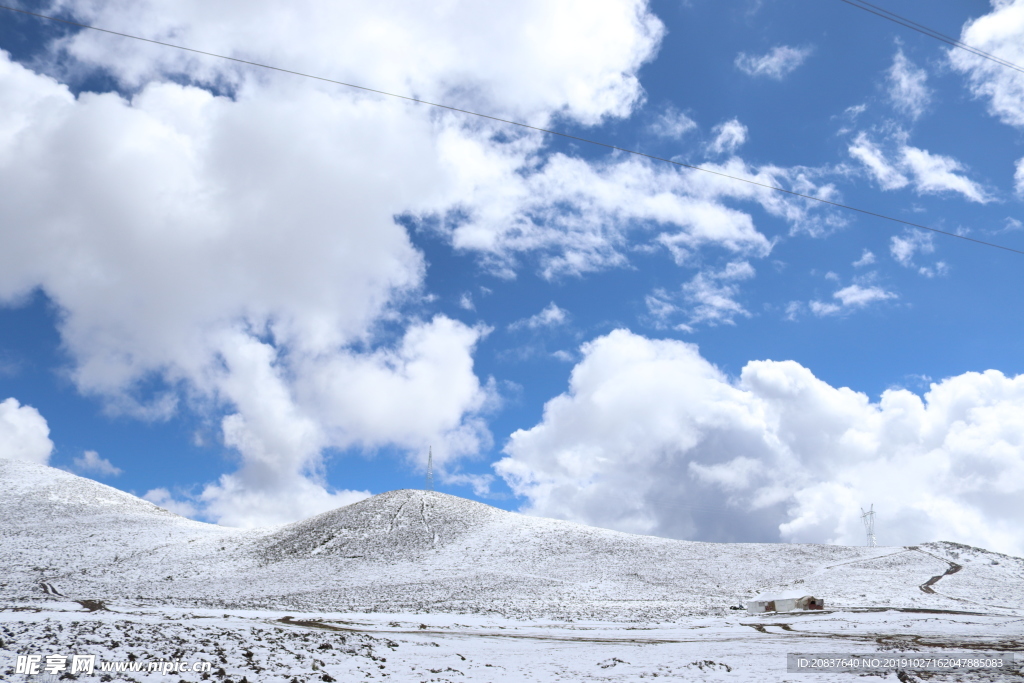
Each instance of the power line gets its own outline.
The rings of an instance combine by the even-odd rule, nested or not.
[[[955,47],[1019,72],[1024,73],[1024,68],[1018,65],[969,45],[935,30],[894,13],[864,0],[839,0],[842,2],[913,30],[951,45]]]
[[[481,113],[350,83],[275,66],[142,37],[7,6],[0,5],[1,9],[81,28],[96,31],[246,65],[356,89],[485,119],[593,145],[616,151],[718,176],[851,211],[915,228],[1022,255],[1024,251],[924,225],[764,183],[715,170],[645,153],[599,141]]]

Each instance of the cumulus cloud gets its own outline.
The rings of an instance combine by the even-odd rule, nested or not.
[[[833,293],[834,302],[811,301],[809,305],[811,311],[815,314],[821,316],[838,314],[854,309],[864,308],[873,303],[897,298],[897,295],[876,285],[864,286],[856,283],[840,289]]]
[[[523,511],[631,532],[698,540],[863,543],[860,508],[873,504],[879,513],[879,542],[894,545],[946,539],[1016,554],[1024,553],[1024,512],[1017,502],[1024,489],[1024,377],[1009,378],[996,371],[967,373],[932,384],[923,397],[902,389],[887,390],[877,402],[852,389],[831,386],[794,361],[751,361],[732,379],[702,357],[696,346],[672,340],[652,340],[619,329],[585,345],[566,392],[549,401],[537,426],[513,433],[496,470],[525,501]]]
[[[330,491],[323,480],[311,474],[291,473],[277,480],[271,488],[260,486],[261,474],[247,469],[236,473],[222,475],[217,483],[206,487],[198,499],[203,514],[215,518],[223,525],[249,528],[271,526],[309,517],[320,512],[356,503],[370,496],[369,491]],[[189,500],[168,499],[159,505],[176,512],[174,504],[186,511],[193,506]]]
[[[388,176],[354,172],[348,156],[321,153],[328,147],[387,157],[388,131],[400,136],[430,133],[425,121],[380,109],[370,122],[365,104],[329,99],[313,91],[288,97],[227,100],[195,88],[163,83],[149,85],[129,101],[114,94],[71,96],[65,88],[2,59],[0,79],[14,89],[5,109],[7,129],[28,114],[32,122],[8,137],[0,174],[11,189],[0,201],[11,225],[29,223],[38,227],[7,236],[1,260],[0,296],[10,301],[37,285],[64,311],[61,334],[76,362],[71,374],[80,389],[138,414],[161,416],[173,412],[178,396],[170,391],[143,406],[134,399],[133,388],[150,373],[161,373],[170,384],[184,382],[200,395],[233,409],[251,399],[254,408],[281,376],[299,378],[311,359],[332,358],[362,337],[392,301],[420,285],[423,261],[392,217],[405,203],[387,188]],[[328,445],[330,440],[308,438],[301,405],[279,412],[260,410],[245,421],[273,432],[297,431],[268,456],[291,473],[297,460],[319,457],[307,444]],[[318,134],[315,143],[293,125],[299,121]],[[26,175],[17,170],[24,164],[54,172]],[[431,185],[414,172],[407,187]],[[338,117],[349,119],[349,126],[336,126]]]
[[[490,435],[476,415],[487,408],[495,393],[491,384],[482,385],[472,368],[474,345],[490,331],[487,327],[470,327],[441,315],[429,321],[411,325],[396,349],[384,348],[369,354],[350,352],[309,359],[299,366],[300,376],[293,384],[298,401],[323,429],[331,444],[340,447],[357,446],[368,449],[391,445],[422,451],[422,463],[426,462],[426,447],[432,443],[435,465],[443,465],[451,458],[474,453],[489,444]],[[310,442],[314,444],[320,435],[310,426],[308,433]]]
[[[954,158],[933,153],[900,142],[888,155],[862,131],[848,148],[850,155],[862,163],[865,168],[883,190],[900,189],[910,184],[912,180],[915,191],[920,194],[956,193],[973,202],[987,203],[993,200],[992,196],[978,183],[957,172],[965,170],[962,164]]]
[[[142,498],[156,505],[176,514],[186,517],[194,517],[199,514],[199,510],[192,504],[174,497],[168,489],[164,488],[156,488],[145,493]]]
[[[892,236],[890,243],[890,253],[897,262],[906,267],[912,267],[915,254],[920,253],[933,253],[935,249],[933,239],[933,235],[919,230],[905,232],[902,236]]]
[[[812,313],[819,316],[825,316],[839,314],[842,310],[842,306],[837,303],[818,301],[820,300],[814,300],[809,302],[808,306]],[[798,312],[802,309],[801,302],[792,302],[795,304],[792,308],[787,310],[787,318],[791,320],[796,319]]]
[[[567,321],[568,314],[565,310],[559,307],[552,301],[548,306],[538,313],[530,317],[518,320],[509,325],[509,330],[515,330],[524,328],[534,330],[541,328],[558,326]]]
[[[22,404],[12,397],[0,402],[0,458],[43,464],[47,464],[54,447],[49,437],[49,428],[45,419],[34,407]]]
[[[891,190],[903,188],[909,184],[908,178],[886,159],[884,152],[865,133],[860,132],[848,149],[849,154],[863,164],[869,172],[884,190]]]
[[[463,0],[436,6],[391,0],[353,6],[315,0],[299,0],[284,7],[270,0],[228,0],[212,10],[203,3],[177,3],[169,8],[156,0],[57,0],[56,4],[86,23],[228,55],[435,101],[472,106],[540,126],[556,112],[586,124],[629,114],[643,95],[636,71],[655,52],[665,29],[642,0],[569,0],[555,4],[538,0],[489,3],[486,7]],[[72,57],[78,69],[94,67],[117,78],[127,88],[139,88],[170,75],[201,85],[232,89],[278,78],[241,65],[133,41],[116,41],[95,32],[80,32],[59,43],[56,52]],[[347,97],[353,94],[329,85],[327,91]],[[301,87],[308,90],[313,84],[303,80]]]
[[[845,307],[863,307],[873,302],[895,298],[895,295],[877,286],[864,287],[854,284],[837,291],[833,294],[834,298],[838,299]]]
[[[515,278],[523,254],[535,255],[542,277],[549,279],[627,265],[629,253],[638,245],[666,247],[678,263],[685,263],[696,250],[716,246],[742,256],[762,257],[771,251],[771,243],[756,227],[750,214],[725,204],[734,201],[754,202],[768,212],[790,222],[794,230],[812,230],[828,217],[819,203],[785,196],[773,190],[690,169],[679,169],[634,158],[590,162],[556,153],[525,167],[521,158],[481,141],[462,138],[450,148],[450,167],[463,181],[437,211],[425,207],[417,215],[420,220],[438,222],[457,249],[476,253],[494,273]],[[791,187],[803,193],[827,198],[836,195],[833,186],[816,183],[813,169],[765,167],[755,169],[734,156],[722,164],[706,163],[701,166],[768,185]]]
[[[931,102],[931,90],[926,86],[927,72],[913,64],[905,55],[902,50],[898,50],[894,59],[894,63],[887,72],[890,98],[895,108],[913,119],[919,118]]]
[[[748,128],[736,119],[733,119],[724,123],[720,124],[713,129],[715,136],[714,140],[708,145],[708,150],[714,154],[732,153],[747,141]]]
[[[678,292],[674,293],[658,287],[644,298],[651,321],[657,328],[665,328],[682,315],[686,315],[686,322],[673,325],[675,329],[692,333],[696,326],[702,324],[716,326],[721,324],[734,325],[736,317],[751,317],[750,313],[737,300],[740,293],[739,282],[754,277],[755,269],[747,261],[733,261],[720,270],[708,269],[700,271],[689,281],[683,284]]]
[[[987,203],[992,199],[979,184],[955,172],[963,170],[962,164],[951,157],[934,154],[922,149],[906,146],[901,150],[902,164],[915,176],[915,187],[921,194],[937,194],[945,192],[959,193],[969,200],[980,203]]]
[[[864,249],[860,258],[852,264],[855,267],[863,267],[875,263],[876,257],[874,253],[867,249]]]
[[[116,476],[122,473],[122,470],[111,463],[107,459],[101,458],[97,452],[92,450],[86,450],[82,456],[73,459],[74,468],[80,473],[110,476]]]
[[[473,373],[473,352],[486,330],[439,317],[421,321],[407,312],[424,297],[426,263],[405,229],[408,221],[432,222],[456,249],[473,253],[493,272],[513,278],[525,253],[547,279],[624,265],[635,248],[664,249],[680,264],[710,245],[739,260],[766,256],[773,246],[747,213],[727,204],[747,201],[799,229],[815,230],[824,215],[808,202],[712,175],[613,156],[593,163],[548,151],[543,136],[340,87],[91,32],[59,38],[33,71],[0,54],[0,208],[7,226],[0,258],[0,303],[14,304],[38,288],[59,308],[61,339],[71,358],[70,376],[80,392],[101,398],[112,411],[161,420],[194,409],[220,421],[222,441],[238,454],[237,469],[212,483],[191,504],[215,521],[250,525],[308,515],[363,494],[327,487],[322,454],[326,448],[399,448],[420,468],[430,443],[442,468],[490,441],[482,416],[494,398],[493,386]],[[417,96],[545,126],[556,115],[587,126],[630,114],[643,98],[636,73],[655,53],[664,29],[642,0],[471,3],[460,0],[437,7],[389,1],[353,8],[319,0],[205,4],[78,0],[54,4],[74,20]],[[752,167],[734,157],[708,168],[825,197],[836,191],[805,168]],[[76,85],[115,82],[117,91],[76,93]]]
[[[33,231],[7,229],[0,257],[0,302],[12,303],[39,287],[61,311],[60,333],[73,361],[70,375],[81,392],[101,397],[112,409],[151,419],[167,418],[183,407],[222,414],[222,438],[240,456],[237,471],[224,475],[192,503],[212,520],[245,525],[286,521],[354,500],[366,492],[332,491],[322,478],[324,448],[403,448],[417,465],[431,443],[441,467],[490,443],[480,415],[494,391],[473,373],[472,350],[485,332],[439,316],[426,321],[405,317],[402,306],[421,297],[426,263],[394,216],[460,210],[473,154],[498,168],[480,182],[501,182],[504,173],[537,170],[543,140],[532,133],[496,136],[496,126],[338,87],[89,32],[78,32],[54,43],[46,77],[0,55],[0,180],[5,186],[0,202],[6,226],[33,225]],[[283,6],[267,1],[201,4],[81,0],[57,4],[74,20],[450,103],[542,125],[557,114],[587,125],[629,114],[643,96],[635,72],[654,54],[663,28],[641,0],[570,2],[447,3],[443,8],[387,2],[353,8],[316,0]],[[118,92],[75,94],[62,80],[79,84],[97,75],[115,80]],[[164,392],[142,399],[139,386],[163,379]],[[764,238],[740,225],[733,243]],[[386,320],[400,333],[386,336],[379,323]]]
[[[736,300],[739,293],[739,282],[754,277],[755,272],[752,266],[746,261],[728,263],[725,268],[718,271],[710,270],[700,272],[690,281],[682,286],[681,291],[685,306],[689,313],[688,323],[680,327],[690,332],[696,324],[716,325],[721,324],[733,325],[737,317],[750,317],[750,313]]]
[[[953,67],[967,76],[971,91],[976,97],[987,99],[991,113],[1007,124],[1018,127],[1024,127],[1024,85],[1018,72],[963,50],[949,49],[947,55]],[[1024,64],[1024,0],[992,0],[993,11],[975,20],[969,22],[963,27],[960,38],[961,42],[1014,64]]]
[[[687,133],[697,128],[697,124],[688,116],[684,113],[674,108],[670,107],[660,115],[659,115],[650,128],[651,132],[660,137],[678,139]]]
[[[893,236],[890,241],[890,252],[893,258],[901,265],[908,268],[915,269],[922,275],[929,277],[946,274],[948,267],[944,261],[938,261],[932,266],[915,263],[915,255],[933,254],[935,250],[933,234],[918,230],[907,230],[901,235]]]
[[[862,309],[877,302],[898,298],[896,294],[888,291],[877,285],[869,284],[874,278],[875,273],[867,273],[860,281],[833,292],[831,301],[812,300],[806,306],[814,315],[823,316],[842,315],[858,309]],[[794,320],[803,309],[802,302],[791,302],[787,312],[787,319]]]
[[[763,76],[777,80],[781,80],[801,65],[814,50],[809,47],[797,48],[783,45],[775,47],[767,53],[759,56],[741,53],[736,57],[735,62],[736,67],[751,76]]]
[[[1024,158],[1017,161],[1014,177],[1015,185],[1015,192],[1018,197],[1024,198]]]

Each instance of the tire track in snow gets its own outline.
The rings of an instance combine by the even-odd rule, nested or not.
[[[421,517],[423,524],[427,531],[431,536],[431,548],[436,548],[438,539],[438,533],[428,524],[426,513],[426,500],[421,500]]]
[[[734,642],[745,641],[749,639],[737,632],[686,638],[674,637],[592,636],[565,635],[546,633],[503,633],[492,631],[456,631],[427,628],[409,629],[342,626],[317,620],[297,620],[287,616],[268,623],[308,629],[357,633],[376,637],[397,636],[428,636],[448,638],[478,638],[532,640],[549,642],[653,645],[664,644]],[[738,622],[738,626],[747,626],[766,636],[785,639],[831,640],[887,646],[909,642],[922,648],[982,650],[1016,652],[1024,645],[1024,641],[1014,638],[982,640],[977,638],[906,633],[843,633],[794,629],[790,623],[760,623]],[[777,627],[781,631],[768,631],[766,627]]]
[[[946,563],[949,565],[946,571],[942,574],[933,576],[918,587],[921,591],[930,594],[938,594],[932,587],[940,580],[945,577],[956,573],[963,569],[963,566],[914,547],[915,551]]]
[[[402,502],[398,509],[392,517],[389,529],[389,533],[393,532],[396,524],[404,508],[408,504],[408,500]]]

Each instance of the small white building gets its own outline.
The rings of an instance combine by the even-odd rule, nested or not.
[[[777,596],[762,596],[747,602],[746,606],[748,614],[755,614],[767,612],[787,612],[795,610],[820,610],[824,608],[824,601],[809,595],[797,596],[793,594],[784,594]]]

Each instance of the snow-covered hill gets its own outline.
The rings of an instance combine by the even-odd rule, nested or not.
[[[797,590],[824,597],[828,606],[1011,610],[1024,604],[1024,560],[943,542],[914,548],[876,548],[817,545],[697,543],[621,533],[561,521],[524,516],[441,493],[410,490],[390,492],[280,528],[244,531],[191,521],[99,483],[44,466],[0,460],[0,563],[8,570],[0,582],[3,599],[38,600],[53,592],[73,599],[206,606],[376,612],[498,613],[516,617],[593,618],[633,621],[666,620],[689,614],[717,614],[759,593]]]
[[[633,681],[661,675],[688,680],[792,681],[785,668],[785,653],[914,650],[1012,652],[1024,645],[1024,560],[942,541],[914,547],[873,548],[814,545],[697,543],[634,535],[516,514],[440,493],[409,490],[388,492],[287,526],[245,531],[187,520],[115,489],[48,467],[0,460],[0,677],[14,677],[16,655],[91,652],[105,662],[184,659],[216,663],[215,679],[304,682],[339,680],[440,681]],[[757,594],[793,591],[825,598],[826,612],[753,615],[727,608]],[[1021,667],[1011,674],[970,671],[971,680],[1021,680]],[[147,682],[206,680],[176,673],[145,676]],[[814,680],[846,680],[846,673]],[[903,671],[898,681],[920,680]],[[964,680],[953,673],[935,680]],[[82,681],[110,680],[97,674]]]

